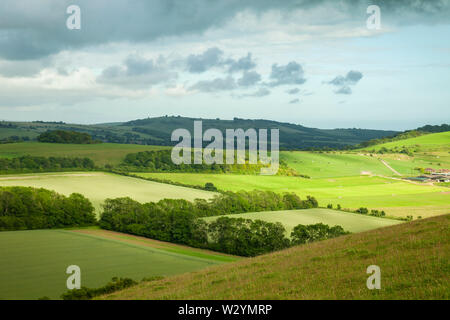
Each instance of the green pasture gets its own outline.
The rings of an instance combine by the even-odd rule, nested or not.
[[[292,210],[283,211],[257,212],[226,215],[226,217],[235,218],[242,218],[254,220],[261,220],[274,223],[275,222],[279,222],[283,224],[289,236],[294,227],[300,224],[307,225],[321,223],[331,226],[340,225],[347,231],[354,232],[360,232],[401,223],[401,221],[383,218],[374,217],[366,215],[351,213],[328,209],[316,208],[314,209]],[[213,221],[219,217],[214,217],[203,218],[207,221]]]
[[[142,245],[134,244],[63,230],[36,230],[27,231],[0,232],[0,299],[35,299],[45,296],[52,298],[59,298],[60,294],[66,291],[66,281],[68,276],[65,272],[68,265],[78,265],[81,269],[81,286],[98,287],[105,285],[113,276],[127,277],[139,280],[145,277],[158,276],[166,276],[195,271],[213,265],[221,263],[211,255],[211,258],[200,258],[193,255],[182,254],[154,248]]]
[[[100,172],[76,172],[74,173],[56,173],[36,174],[6,175],[0,176],[0,186],[27,186],[52,190],[65,195],[69,195],[72,193],[78,193],[82,194],[91,200],[98,212],[103,201],[108,198],[129,197],[140,202],[158,201],[164,198],[170,198],[192,200],[198,198],[207,199],[212,197],[215,193],[201,190],[148,181],[141,179]]]
[[[301,174],[305,174],[313,178],[341,177],[350,176],[357,176],[364,172],[374,174],[390,176],[394,174],[375,157],[371,157],[358,154],[334,153],[328,153],[288,151],[280,152],[280,159],[286,162],[288,166],[294,169]]]

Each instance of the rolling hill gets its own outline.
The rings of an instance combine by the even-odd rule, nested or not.
[[[379,150],[383,148],[389,149],[407,147],[412,147],[416,149],[416,152],[437,151],[444,150],[450,150],[450,131],[445,132],[428,134],[412,138],[385,143],[371,146],[362,149],[367,150]]]
[[[204,270],[166,278],[162,280],[146,283],[101,297],[103,299],[271,299],[450,299],[448,275],[450,271],[450,214],[356,234],[352,234],[333,239],[295,247],[285,250],[216,267],[210,267]],[[366,283],[368,276],[366,270],[369,265],[378,265],[381,269],[381,290],[367,290]]]
[[[240,128],[245,129],[252,128],[256,129],[263,128],[280,128],[280,148],[289,149],[324,148],[340,148],[350,145],[355,145],[364,141],[394,135],[396,131],[373,130],[363,129],[322,129],[310,128],[299,125],[266,120],[251,120],[235,118],[231,120],[207,119],[166,116],[124,122],[89,125],[69,124],[61,122],[44,122],[40,121],[28,122],[0,122],[0,140],[8,141],[27,140],[33,140],[40,134],[48,130],[65,130],[89,133],[94,140],[117,143],[129,143],[151,145],[175,145],[170,140],[172,131],[179,128],[184,128],[193,132],[193,120],[203,120],[203,129],[216,128],[220,130]]]

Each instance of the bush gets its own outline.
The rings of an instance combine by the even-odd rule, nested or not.
[[[308,243],[316,241],[324,240],[336,237],[342,235],[349,234],[340,226],[328,227],[330,226],[320,223],[317,224],[309,225],[297,225],[293,230],[291,234],[291,238],[292,244],[296,245]]]
[[[99,288],[93,289],[85,287],[82,287],[79,289],[68,290],[68,291],[60,296],[64,300],[88,300],[101,295],[107,294],[127,288],[131,287],[137,284],[137,282],[129,278],[120,278],[114,277],[111,282],[108,283],[104,286]]]
[[[208,191],[217,191],[217,189],[214,185],[213,183],[207,182],[205,185],[204,189]]]
[[[355,213],[365,214],[369,214],[367,213],[369,212],[367,208],[363,207],[360,208],[356,210],[355,209]]]
[[[231,254],[242,256],[254,256],[286,248],[290,246],[290,241],[284,236],[285,232],[285,228],[279,223],[271,223],[260,220],[252,220],[240,218],[235,218],[221,217],[209,224],[209,232],[211,240],[209,247],[214,250]]]

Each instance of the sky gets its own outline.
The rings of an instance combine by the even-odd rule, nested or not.
[[[376,1],[354,0],[282,0],[130,0],[70,0],[2,0],[0,4],[0,120],[17,121],[43,120],[85,124],[115,122],[167,115],[229,119],[236,117],[250,119],[268,119],[321,128],[360,128],[406,130],[429,124],[450,123],[450,0],[392,0]],[[379,29],[369,28],[366,21],[374,14],[366,11],[369,5],[378,5],[380,12]],[[80,15],[68,9],[71,5],[78,5]]]

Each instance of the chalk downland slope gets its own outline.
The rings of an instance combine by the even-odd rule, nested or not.
[[[367,150],[378,150],[382,148],[390,149],[402,147],[417,147],[418,151],[432,151],[442,149],[450,150],[450,131],[446,131],[448,132],[434,133],[420,136],[403,140],[400,140],[377,145],[366,147],[362,149]]]
[[[450,299],[449,275],[450,271],[450,215],[445,215],[337,238],[291,248],[286,250],[217,267],[211,267],[202,271],[171,277],[158,281],[147,283],[102,297],[104,299]],[[367,275],[366,270],[369,265],[378,265],[381,269],[381,290],[368,290],[366,286]]]

